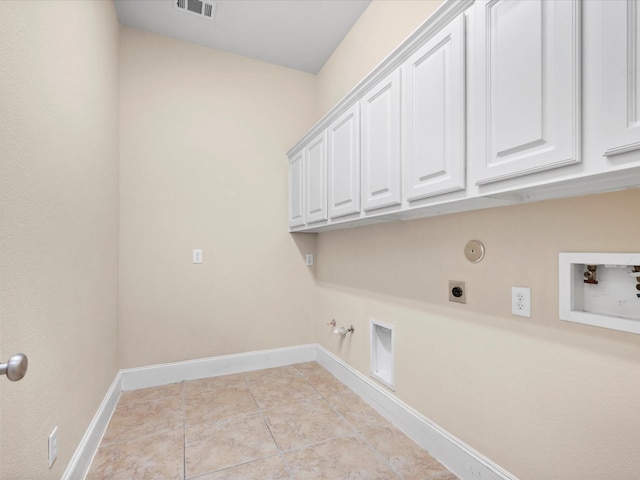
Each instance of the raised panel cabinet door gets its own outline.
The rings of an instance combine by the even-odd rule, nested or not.
[[[469,103],[474,133],[473,145],[469,152],[469,160],[473,165],[476,185],[481,185],[580,162],[580,73],[580,36],[581,0],[548,1],[544,0],[481,0],[474,5],[475,33],[471,43],[473,67],[469,80],[471,86]]]
[[[603,45],[603,97],[604,115],[603,122],[606,138],[606,151],[603,155],[610,156],[640,149],[640,78],[638,70],[640,59],[640,7],[637,0],[603,0],[602,19]]]
[[[303,167],[304,149],[290,159],[289,164],[289,227],[296,227],[304,224],[303,211]]]
[[[328,130],[328,184],[329,218],[335,218],[360,212],[360,104],[356,104],[331,124]]]
[[[306,224],[322,221],[327,219],[327,187],[326,183],[327,173],[327,133],[324,131],[311,141],[305,149],[304,158],[304,219]]]
[[[400,95],[400,70],[397,69],[367,93],[361,101],[361,169],[362,209],[366,211],[401,204],[401,190]]]
[[[465,67],[464,44],[464,15],[460,15],[408,59],[402,66],[403,144],[403,174],[404,180],[403,195],[406,200],[412,201],[465,188]]]

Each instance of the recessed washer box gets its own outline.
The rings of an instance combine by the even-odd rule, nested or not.
[[[633,270],[640,270],[640,253],[604,253],[564,252],[559,254],[559,316],[561,320],[638,334],[640,334],[640,285],[638,273]]]
[[[378,381],[389,388],[395,391],[394,378],[394,357],[393,326],[371,319],[371,341],[370,350],[371,348],[370,366],[371,376]]]

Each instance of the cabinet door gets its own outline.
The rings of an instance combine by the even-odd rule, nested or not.
[[[637,0],[608,0],[603,2],[602,16],[603,48],[603,67],[604,83],[603,87],[604,111],[603,125],[605,130],[607,151],[603,154],[610,156],[640,149],[640,76],[638,70],[640,59],[640,9]]]
[[[360,208],[360,111],[359,104],[356,104],[332,124],[328,130],[328,180],[329,218],[335,218],[359,212]]]
[[[326,183],[327,169],[327,135],[325,131],[312,140],[305,149],[304,160],[304,193],[305,223],[309,224],[327,219],[327,187]]]
[[[541,0],[481,0],[474,5],[476,21],[472,49],[473,72],[470,76],[470,108],[474,132],[469,157],[475,172],[474,181],[480,185],[580,162],[580,0],[551,1]]]
[[[400,73],[399,68],[369,91],[361,101],[361,148],[362,160],[361,165],[362,207],[364,211],[401,204],[401,168],[400,145]]]
[[[403,156],[404,198],[410,201],[458,190],[465,189],[465,120],[464,16],[460,15],[406,61],[402,68],[403,142]]]
[[[304,150],[303,150],[290,159],[289,164],[289,227],[295,227],[300,226],[304,224],[303,211],[303,168]]]

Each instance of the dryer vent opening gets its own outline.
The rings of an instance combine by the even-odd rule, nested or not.
[[[371,355],[370,369],[372,377],[384,385],[394,390],[394,357],[393,326],[379,322],[375,320],[371,320],[371,343],[370,347]]]

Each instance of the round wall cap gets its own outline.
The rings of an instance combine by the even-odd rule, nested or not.
[[[476,240],[471,240],[466,244],[464,252],[466,257],[470,262],[477,263],[483,259],[485,254],[485,250],[484,246],[480,241]]]

